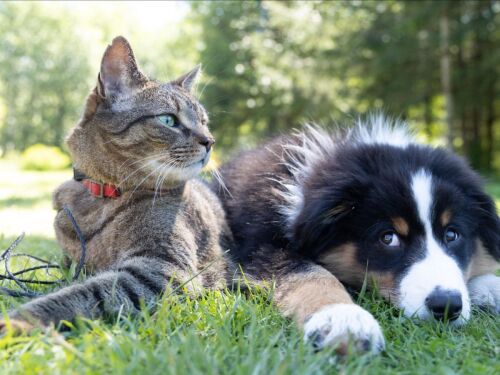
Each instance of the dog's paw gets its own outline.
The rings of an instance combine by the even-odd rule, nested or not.
[[[22,320],[14,319],[7,320],[0,320],[0,337],[10,332],[15,335],[27,334],[31,332],[38,327],[32,324]]]
[[[471,301],[472,304],[496,313],[500,315],[500,277],[492,274],[485,274],[487,275],[478,276],[472,279],[468,283],[468,288]]]
[[[322,349],[328,346],[334,346],[338,354],[344,355],[348,353],[350,346],[357,352],[366,352],[377,353],[383,350],[385,346],[383,334],[379,324],[371,314],[359,306],[354,304],[333,304],[325,307],[312,315],[304,324],[305,340],[312,343],[315,348]]]

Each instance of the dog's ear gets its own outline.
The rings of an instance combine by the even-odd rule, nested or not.
[[[338,228],[342,221],[350,216],[356,208],[356,201],[349,197],[339,191],[335,191],[328,199],[322,196],[314,197],[309,197],[305,203],[300,213],[293,224],[292,231],[294,238],[294,242],[298,248],[299,252],[307,253],[310,256],[315,256],[326,250],[331,246],[332,234]]]
[[[477,219],[478,228],[478,235],[480,240],[487,251],[495,260],[500,261],[500,219],[496,211],[495,202],[486,194],[482,192],[478,192],[473,195],[474,204],[472,208]]]
[[[333,224],[341,219],[355,209],[355,203],[350,201],[342,201],[326,211],[323,215],[323,218],[322,222],[326,224]]]

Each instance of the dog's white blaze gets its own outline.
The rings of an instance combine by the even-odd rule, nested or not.
[[[417,316],[423,319],[431,318],[431,314],[425,306],[425,300],[434,289],[438,287],[447,290],[458,290],[461,294],[463,307],[461,317],[453,323],[458,324],[464,323],[470,317],[470,301],[463,274],[456,261],[446,253],[434,237],[431,221],[433,200],[432,195],[432,176],[425,171],[421,170],[412,177],[412,190],[420,218],[425,228],[425,246],[427,252],[425,258],[414,264],[399,285],[400,299],[399,303],[407,316]]]

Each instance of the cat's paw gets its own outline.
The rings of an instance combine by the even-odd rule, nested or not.
[[[354,304],[333,304],[327,306],[313,314],[304,324],[305,340],[312,343],[315,348],[322,349],[328,346],[332,346],[336,348],[337,353],[343,355],[347,354],[350,348],[360,353],[368,352],[377,354],[384,349],[385,345],[383,334],[379,324],[371,314],[359,306]]]
[[[0,337],[8,333],[11,333],[15,335],[28,334],[38,327],[24,320],[12,319],[6,320],[0,319]]]
[[[468,289],[472,304],[496,313],[496,314],[500,314],[500,277],[492,274],[488,274],[475,277],[468,282]]]

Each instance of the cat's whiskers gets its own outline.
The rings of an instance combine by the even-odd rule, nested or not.
[[[212,175],[217,181],[218,182],[220,187],[232,198],[232,194],[231,193],[227,187],[224,181],[222,176],[219,171],[217,167],[213,167],[211,171]]]
[[[173,166],[177,169],[181,169],[185,168],[185,165],[179,165],[175,160],[174,163],[169,165],[166,165],[164,169],[159,173],[161,173],[161,177],[159,185],[159,191],[161,197],[161,189],[165,180],[169,175],[169,168]]]
[[[161,165],[155,168],[147,175],[146,175],[134,189],[131,193],[127,201],[128,202],[133,195],[137,190],[148,178],[159,170],[163,165],[162,163]]]
[[[165,153],[160,153],[162,154],[156,154],[149,157],[143,158],[133,163],[134,164],[148,159],[152,159],[133,171],[122,180],[118,185],[118,187],[122,186],[124,182],[128,181],[127,180],[138,172],[146,167],[150,166],[155,163],[160,162],[159,158],[167,158],[166,162],[168,162],[172,159]]]
[[[163,167],[158,174],[155,186],[155,192],[152,205],[153,207],[154,205],[158,191],[159,188],[160,195],[161,197],[161,187],[167,175],[167,171],[172,164],[174,163],[166,161],[168,162],[163,163]]]
[[[158,158],[166,155],[165,151],[162,151],[162,152],[151,155],[149,155],[145,157],[134,161],[127,165],[124,165],[132,158],[127,158],[123,163],[119,165],[119,168],[125,167],[129,167],[133,165],[141,162],[146,160]]]
[[[210,78],[205,84],[201,91],[199,95],[200,100],[201,99],[206,88],[213,80],[213,78]]]
[[[159,194],[161,198],[161,188],[165,179],[167,175],[167,171],[170,166],[168,165],[166,165],[164,169],[160,172],[159,177],[159,183],[155,190],[155,196],[153,200],[153,206],[155,201],[158,188],[159,188]]]
[[[143,169],[151,166],[155,164],[153,163],[157,163],[157,162],[156,158],[145,163],[138,168],[136,169],[128,175],[121,181],[119,183],[117,186],[119,188],[123,187],[123,184],[130,178],[136,174]]]
[[[165,165],[166,169],[165,167],[166,170],[171,167],[176,167],[176,161],[169,158],[169,159],[162,163],[151,171],[148,175],[146,175],[134,189],[130,195],[129,200],[138,189],[151,175],[155,174],[158,170],[162,170],[162,169]]]
[[[153,199],[152,206],[153,208],[156,199],[158,188],[162,174],[163,170],[164,167],[165,169],[165,163],[163,163],[162,168],[158,174],[156,178],[155,187],[155,191]]]

